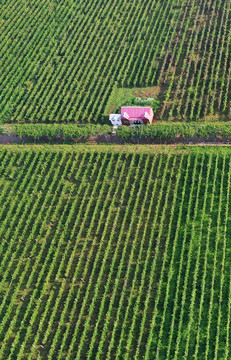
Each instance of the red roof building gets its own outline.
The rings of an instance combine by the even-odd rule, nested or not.
[[[121,107],[121,120],[123,125],[128,125],[126,126],[133,125],[146,124],[150,124],[153,122],[153,118],[154,114],[153,113],[153,109],[150,107],[138,107],[132,106],[128,107],[124,106],[125,107]]]

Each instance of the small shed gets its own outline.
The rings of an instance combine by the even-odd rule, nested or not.
[[[153,113],[153,109],[150,107],[146,107],[128,106],[130,107],[123,106],[125,107],[121,107],[121,120],[123,125],[128,125],[126,126],[133,125],[150,124],[153,122],[153,118],[154,114]]]

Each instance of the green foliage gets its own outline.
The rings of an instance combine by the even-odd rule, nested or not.
[[[0,359],[90,359],[200,359],[229,359],[230,347],[229,333],[231,314],[230,252],[231,164],[231,151],[229,147],[208,148],[200,147],[146,147],[144,151],[137,147],[125,145],[112,151],[112,146],[95,147],[55,146],[0,146],[0,179],[1,183],[0,204],[0,256],[1,296],[0,311],[1,321],[0,334],[1,340]]]
[[[0,122],[23,123],[76,123],[105,123],[108,114],[116,105],[120,106],[121,94],[115,94],[116,89],[143,89],[149,87],[159,87],[158,95],[154,93],[162,102],[157,116],[164,120],[173,120],[192,121],[220,117],[224,120],[231,119],[230,104],[231,95],[230,58],[231,37],[230,32],[231,18],[229,5],[229,0],[180,1],[172,0],[131,0],[127,2],[110,0],[106,2],[91,0],[86,1],[80,0],[44,1],[38,0],[24,1],[6,0],[1,2],[1,16],[0,20],[1,36],[0,59],[1,78],[0,85]],[[157,112],[157,103],[153,110]]]
[[[105,110],[105,114],[120,112],[120,106],[150,106],[154,108],[156,113],[159,108],[160,106],[160,101],[157,99],[155,94],[160,91],[160,87],[145,87],[123,88],[119,88],[117,82],[116,82],[113,87],[109,101]],[[152,98],[155,99],[147,102],[147,98]]]
[[[153,109],[154,114],[156,114],[158,111],[160,107],[160,100],[155,98],[154,98],[151,105]]]
[[[144,98],[140,100],[135,97],[132,100],[123,102],[121,106],[150,106],[154,103],[151,101],[146,101],[145,98]]]
[[[231,124],[227,122],[205,123],[160,123],[162,122],[150,125],[129,127],[125,126],[121,126],[117,128],[116,133],[119,138],[123,140],[142,139],[159,139],[159,140],[180,138],[186,140],[195,137],[199,139],[201,138],[212,139],[231,137]],[[0,127],[0,134],[15,134],[21,137],[31,137],[35,139],[39,139],[43,137],[50,140],[60,138],[65,140],[69,138],[76,139],[82,138],[86,139],[92,136],[100,135],[109,133],[113,130],[110,125],[85,125],[63,124],[14,124],[10,125],[4,125]]]
[[[219,136],[222,137],[231,137],[231,123],[222,123],[216,122],[218,123],[161,123],[143,126],[129,127],[122,126],[117,129],[117,134],[121,139],[125,140],[129,140],[134,138],[161,139],[173,139],[177,137],[186,138],[191,138],[195,136],[199,138],[215,138]]]
[[[159,110],[160,106],[160,101],[154,97],[153,100],[145,100],[148,98],[144,97],[140,98],[142,99],[137,99],[137,97],[135,97],[131,99],[126,101],[123,101],[120,106],[150,106],[153,108],[154,114]],[[119,111],[119,108],[118,109]]]
[[[107,125],[85,125],[63,124],[16,124],[6,127],[2,127],[5,128],[5,133],[13,133],[21,137],[25,136],[26,137],[31,137],[35,139],[38,139],[42,137],[45,137],[49,139],[63,138],[64,140],[68,138],[77,139],[81,137],[85,139],[89,138],[91,136],[98,135],[106,133],[110,131],[111,127]]]

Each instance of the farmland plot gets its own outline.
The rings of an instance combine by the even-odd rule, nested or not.
[[[0,359],[191,359],[230,359],[231,277],[230,243],[231,169],[230,150],[180,150],[147,152],[134,150],[129,152],[111,151],[109,146],[107,151],[86,150],[56,147],[21,148],[9,147],[0,150],[1,165],[0,228],[1,247],[0,278],[1,293],[0,312]]]
[[[126,88],[154,86],[160,88],[159,96],[161,108],[157,115],[158,119],[198,120],[202,118],[211,119],[230,119],[230,102],[231,98],[230,79],[231,69],[230,38],[231,14],[229,0],[154,0],[109,1],[101,0],[78,1],[68,0],[57,1],[12,0],[1,2],[0,9],[1,38],[0,53],[1,64],[0,83],[0,119],[6,122],[104,122],[108,120],[108,109],[113,108],[114,104],[109,104],[111,96],[119,88]]]

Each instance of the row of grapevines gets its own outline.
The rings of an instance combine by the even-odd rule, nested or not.
[[[23,3],[17,0],[11,0],[1,5],[1,35],[2,41],[0,47],[1,67],[2,71],[0,75],[1,89],[0,116],[7,122],[72,122],[87,123],[95,121],[105,122],[109,116],[105,112],[108,107],[110,96],[116,82],[119,87],[159,86],[162,104],[159,116],[164,119],[193,120],[211,116],[217,113],[225,119],[230,115],[230,21],[230,2],[226,0],[198,0],[178,1],[163,0],[151,1],[109,2],[92,0],[87,2],[83,1],[65,0],[58,2],[39,3],[34,0]]]
[[[228,234],[230,226],[229,210],[230,206],[230,179],[231,173],[229,149],[209,150],[198,149],[163,152],[157,149],[155,153],[134,151],[128,152],[107,149],[102,151],[76,149],[61,151],[60,146],[49,150],[46,146],[35,149],[11,147],[0,151],[1,162],[0,229],[1,242],[0,283],[1,294],[0,317],[1,321],[0,336],[0,359],[64,359],[100,359],[104,358],[145,359],[229,358],[231,308],[230,303],[230,266]]]

